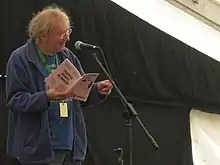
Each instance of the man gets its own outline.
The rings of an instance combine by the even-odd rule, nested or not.
[[[66,13],[61,9],[57,7],[47,7],[33,17],[29,24],[28,30],[30,38],[25,45],[21,46],[13,52],[7,64],[6,95],[7,105],[9,108],[9,117],[7,145],[7,151],[9,155],[17,159],[21,164],[28,165],[60,165],[64,163],[74,165],[79,165],[84,159],[86,154],[87,140],[84,120],[81,107],[99,102],[105,99],[112,89],[112,85],[108,79],[94,84],[86,102],[81,102],[70,98],[72,93],[64,92],[59,92],[54,89],[48,89],[45,84],[45,78],[65,59],[69,59],[82,75],[84,73],[82,67],[78,59],[70,50],[65,47],[66,42],[69,41],[69,37],[71,32],[70,24],[70,20]],[[62,114],[63,107],[60,105],[65,103],[68,116],[63,117]],[[70,154],[74,155],[68,160]]]

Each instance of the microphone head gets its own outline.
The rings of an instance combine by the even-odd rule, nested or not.
[[[76,41],[74,45],[76,49],[81,49],[80,45],[83,43],[81,41],[77,41],[77,43]]]
[[[85,49],[83,48],[88,49],[100,49],[98,48],[100,47],[96,46],[90,44],[84,43],[80,41],[76,41],[78,42],[74,42],[76,43],[74,44],[76,49]]]

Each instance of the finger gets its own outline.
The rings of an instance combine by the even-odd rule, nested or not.
[[[111,89],[110,91],[100,92],[101,95],[109,95],[111,93]]]
[[[107,95],[109,93],[107,92],[100,92],[101,95]]]
[[[105,80],[100,82],[102,86],[109,86],[107,85],[111,84],[109,80]]]
[[[101,88],[111,88],[111,85],[108,83],[104,83],[106,84],[103,84]]]
[[[69,93],[65,92],[57,92],[56,95],[59,99],[65,99],[69,97]]]
[[[56,92],[56,95],[60,97],[64,97],[69,93],[65,92]]]
[[[101,89],[101,92],[108,92],[112,89],[111,88],[107,88],[109,87]]]
[[[113,85],[111,83],[107,86],[111,89],[113,88]]]

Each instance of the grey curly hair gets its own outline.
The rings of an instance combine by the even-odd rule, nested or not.
[[[55,5],[52,5],[44,8],[43,9],[43,10],[39,12],[35,15],[33,17],[29,23],[28,25],[28,29],[29,37],[34,40],[37,44],[42,36],[47,36],[50,31],[52,25],[53,25],[56,23],[57,19],[61,19],[67,22],[70,27],[70,19],[66,12],[61,8]]]

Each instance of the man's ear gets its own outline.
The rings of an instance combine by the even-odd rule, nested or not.
[[[40,41],[46,41],[47,37],[47,35],[45,34],[41,34],[39,38]]]

